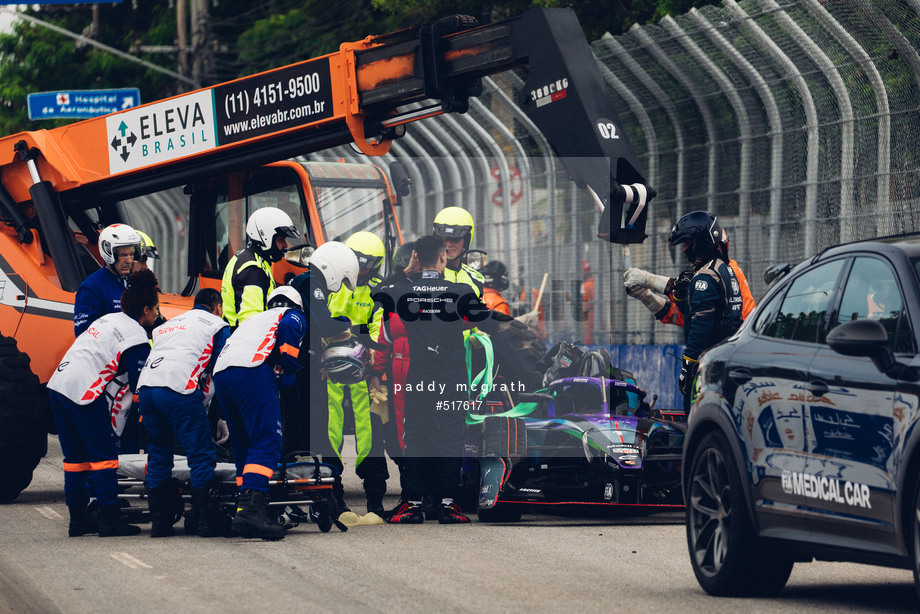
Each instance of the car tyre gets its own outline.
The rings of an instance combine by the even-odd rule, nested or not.
[[[917,474],[914,492],[912,514],[913,512],[912,529],[912,539],[913,571],[916,590],[920,598],[920,473]]]
[[[755,533],[745,503],[739,471],[735,465],[727,442],[720,432],[715,431],[706,435],[696,448],[689,463],[690,474],[687,483],[687,542],[693,570],[701,587],[712,596],[767,596],[776,594],[786,585],[794,563],[792,558],[773,549],[761,547],[760,540]]]
[[[0,335],[0,464],[3,468],[4,477],[0,482],[0,504],[12,502],[31,482],[34,470],[47,451],[47,420],[51,413],[50,400],[46,391],[30,368],[30,357],[18,350],[15,339]]]

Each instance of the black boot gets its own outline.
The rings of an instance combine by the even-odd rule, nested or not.
[[[225,536],[229,535],[230,523],[229,516],[222,511],[218,505],[217,489],[221,481],[216,477],[202,488],[192,490],[192,513],[197,519],[197,534],[202,537],[212,537]]]
[[[268,515],[267,510],[268,495],[264,492],[253,490],[248,490],[240,494],[240,499],[232,525],[232,529],[235,534],[240,534],[246,537],[258,537],[264,540],[273,541],[283,539],[285,535],[285,529],[277,522],[271,520]]]
[[[141,531],[140,527],[135,526],[128,523],[126,518],[122,516],[121,509],[116,503],[115,505],[101,506],[99,516],[99,537],[126,536],[137,535]]]
[[[184,530],[187,535],[198,535],[199,510],[194,501],[194,490],[193,495],[192,506],[184,513]]]
[[[339,476],[335,476],[332,491],[332,496],[335,507],[335,517],[337,517],[343,513],[350,511],[350,509],[345,500],[343,483],[340,474]]]
[[[384,517],[386,513],[383,506],[383,496],[374,494],[366,494],[366,499],[367,503],[366,508],[366,513],[375,513],[382,518]]]
[[[89,514],[86,503],[82,504],[68,505],[70,516],[68,531],[69,537],[76,537],[94,533],[98,533],[98,518],[95,523]]]
[[[175,532],[173,526],[182,512],[177,513],[183,505],[176,480],[169,479],[162,482],[155,488],[148,493],[148,500],[151,523],[152,523],[150,536],[153,538],[174,536]]]

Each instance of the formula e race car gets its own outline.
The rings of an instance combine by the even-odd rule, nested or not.
[[[590,505],[683,507],[680,484],[681,454],[686,422],[682,410],[660,411],[645,401],[646,392],[637,386],[630,372],[611,367],[606,351],[583,351],[568,343],[554,348],[553,366],[546,371],[545,388],[537,393],[518,395],[517,403],[509,411],[507,402],[499,406],[506,411],[473,415],[468,419],[467,452],[478,457],[479,471],[478,515],[481,521],[511,521],[519,519],[524,505]],[[488,412],[499,408],[483,404]]]
[[[322,533],[330,531],[333,525],[344,531],[348,530],[335,516],[336,507],[333,498],[333,485],[338,475],[337,469],[306,453],[290,453],[284,458],[269,481],[269,514],[288,530],[302,523],[315,522]],[[145,484],[147,454],[119,455],[119,498],[123,504],[147,499]],[[217,498],[219,508],[225,512],[226,532],[229,536],[229,526],[235,511],[237,490],[235,464],[218,461],[215,471],[222,483],[212,495]],[[189,467],[184,457],[176,456],[174,460],[173,479],[179,495],[176,499],[175,522],[184,518],[186,532],[194,533],[195,520],[185,504],[190,498]],[[143,522],[149,520],[145,506],[135,505],[123,509],[132,522]]]

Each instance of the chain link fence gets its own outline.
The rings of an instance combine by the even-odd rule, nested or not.
[[[651,205],[645,244],[631,247],[633,265],[673,277],[686,265],[665,240],[674,222],[687,211],[710,209],[729,232],[732,256],[742,265],[756,299],[766,291],[762,273],[776,263],[798,261],[836,243],[914,231],[920,227],[920,108],[920,0],[863,0],[831,1],[723,0],[722,6],[711,6],[592,42],[596,59],[648,181],[659,193]],[[430,232],[437,211],[452,204],[468,208],[477,222],[474,244],[508,266],[513,287],[504,293],[520,313],[530,309],[544,274],[548,274],[541,331],[548,343],[563,339],[610,347],[615,356],[637,346],[657,346],[658,359],[643,357],[637,370],[672,375],[678,362],[664,356],[683,341],[680,329],[659,324],[641,304],[626,297],[622,284],[624,261],[620,248],[594,238],[599,214],[588,195],[574,186],[542,136],[513,102],[523,86],[522,75],[511,72],[484,79],[484,92],[464,115],[446,115],[413,123],[383,160],[406,163],[415,185],[398,212],[407,239]],[[310,158],[369,161],[349,147],[341,147]],[[171,214],[170,232],[183,222]]]
[[[855,0],[844,2],[753,0],[725,0],[721,6],[711,6],[591,43],[628,135],[650,182],[659,192],[651,207],[645,244],[631,247],[633,265],[675,277],[685,264],[665,240],[674,222],[687,211],[710,209],[729,232],[732,256],[743,266],[756,299],[764,293],[763,272],[773,264],[797,261],[839,242],[914,231],[920,227],[920,174],[918,168],[920,125],[920,3],[916,0]],[[483,96],[473,102],[469,113],[416,122],[387,157],[408,162],[416,185],[401,210],[402,226],[411,234],[425,234],[439,208],[455,204],[470,209],[478,223],[474,244],[508,265],[521,310],[526,309],[545,272],[549,274],[544,330],[548,341],[579,338],[598,345],[681,344],[681,331],[657,324],[643,306],[627,298],[622,288],[623,259],[619,247],[595,239],[598,212],[586,194],[575,188],[539,133],[512,103],[523,82],[519,75],[508,73],[486,80]],[[345,147],[335,155],[360,159]]]

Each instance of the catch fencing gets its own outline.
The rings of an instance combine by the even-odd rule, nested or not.
[[[725,0],[720,7],[712,6],[592,42],[596,58],[648,181],[659,192],[650,209],[646,243],[630,249],[634,265],[673,277],[686,265],[665,240],[675,220],[687,212],[702,208],[715,212],[730,235],[731,254],[742,265],[756,298],[764,294],[763,272],[773,264],[798,261],[835,243],[920,230],[920,108],[920,0],[830,1]],[[509,266],[515,298],[524,290],[528,302],[545,273],[549,273],[545,329],[548,340],[585,338],[598,345],[682,343],[679,329],[657,324],[643,306],[625,296],[622,286],[623,261],[620,248],[595,239],[598,213],[590,198],[571,183],[543,137],[512,102],[524,83],[518,74],[508,73],[485,80],[484,95],[473,101],[469,113],[416,122],[386,157],[409,163],[415,186],[399,211],[404,228],[419,235],[429,230],[436,211],[451,204],[467,207],[478,221],[474,244]],[[584,307],[583,281],[593,277],[593,309]],[[335,155],[361,159],[345,147]]]
[[[742,265],[756,299],[766,291],[762,273],[773,264],[797,262],[822,249],[841,242],[920,230],[920,109],[920,0],[797,0],[726,0],[722,3],[592,42],[593,51],[646,177],[659,194],[651,204],[645,244],[631,247],[633,265],[673,277],[686,265],[665,240],[674,222],[687,211],[713,210],[729,233],[732,256]],[[624,262],[619,247],[595,239],[599,213],[586,193],[575,188],[544,138],[513,102],[523,86],[521,74],[507,73],[484,79],[484,92],[464,115],[447,115],[412,123],[383,160],[407,164],[414,192],[403,200],[398,215],[408,238],[429,232],[436,212],[449,205],[469,208],[477,223],[474,244],[508,266],[513,287],[504,293],[520,312],[528,310],[544,273],[548,273],[542,333],[548,342],[564,339],[611,347],[618,356],[629,345],[672,347],[683,342],[680,329],[659,324],[643,306],[625,295],[622,284]],[[345,146],[310,158],[368,161]],[[653,366],[670,377],[676,361]]]

